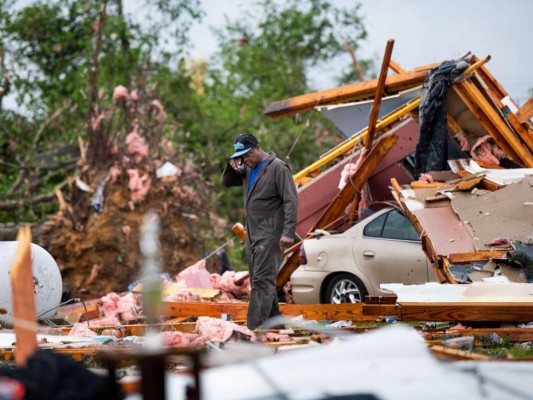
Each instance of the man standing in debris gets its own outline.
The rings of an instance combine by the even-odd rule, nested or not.
[[[294,243],[298,204],[296,188],[291,172],[287,164],[278,158],[274,152],[267,153],[260,146],[256,136],[244,132],[234,140],[234,153],[230,158],[222,177],[223,187],[243,186],[247,236],[246,241],[246,257],[249,266],[251,289],[247,318],[247,328],[255,329],[263,324],[267,319],[280,315],[277,299],[276,282],[278,271],[283,259],[283,251]]]

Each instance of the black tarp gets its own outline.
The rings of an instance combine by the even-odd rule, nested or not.
[[[420,133],[415,153],[415,177],[418,179],[422,173],[433,171],[441,171],[446,169],[446,164],[448,157],[447,111],[446,96],[447,91],[451,85],[454,78],[460,76],[469,65],[466,61],[461,60],[444,61],[437,67],[430,71],[423,88],[421,96],[421,101],[419,109],[420,127]]]

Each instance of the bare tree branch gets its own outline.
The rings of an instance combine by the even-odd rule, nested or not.
[[[356,56],[355,51],[348,43],[344,43],[343,46],[349,53],[352,59],[353,64],[356,75],[359,81],[361,81],[361,82],[365,80],[364,73],[362,69],[361,65],[357,57]]]
[[[56,198],[55,189],[61,188],[65,186],[67,182],[65,181],[59,185],[55,188],[53,192],[47,194],[43,194],[24,199],[13,200],[1,201],[0,204],[0,210],[12,210],[17,208],[21,206],[25,206],[31,204],[46,203],[51,201]]]
[[[52,122],[60,116],[66,109],[70,108],[71,104],[72,104],[70,100],[67,100],[63,106],[54,111],[54,113],[47,118],[39,127],[33,141],[32,146],[33,150],[37,149],[39,143],[46,128]]]

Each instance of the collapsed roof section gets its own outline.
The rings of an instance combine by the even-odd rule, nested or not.
[[[352,222],[361,199],[361,188],[368,182],[373,202],[396,199],[418,228],[428,252],[442,281],[457,282],[447,265],[452,265],[442,258],[458,253],[473,254],[474,258],[484,257],[485,250],[479,250],[473,243],[474,233],[469,225],[452,217],[457,214],[451,206],[435,208],[434,203],[417,211],[417,219],[406,205],[411,198],[403,195],[401,186],[413,181],[414,188],[431,189],[440,184],[426,182],[424,173],[430,172],[443,183],[450,179],[463,179],[471,183],[471,174],[477,177],[483,173],[469,172],[460,165],[460,160],[467,165],[472,159],[479,168],[489,169],[485,174],[498,175],[497,169],[509,168],[501,180],[490,180],[481,176],[476,183],[488,190],[496,190],[502,187],[510,176],[523,169],[527,172],[533,165],[533,126],[530,119],[533,114],[533,99],[519,108],[485,66],[491,56],[481,59],[469,53],[461,60],[461,69],[449,78],[449,84],[440,89],[443,106],[436,113],[444,129],[444,141],[435,144],[426,134],[435,132],[434,120],[419,110],[434,107],[436,100],[429,86],[433,80],[440,83],[439,68],[454,63],[446,62],[418,68],[386,77],[383,92],[385,96],[401,98],[406,91],[417,91],[424,82],[420,94],[400,102],[398,107],[386,115],[381,112],[375,125],[375,133],[372,137],[373,148],[379,147],[385,133],[401,138],[402,125],[407,120],[416,127],[415,137],[410,137],[408,142],[397,140],[382,156],[378,165],[371,165],[372,171],[364,171],[368,166],[358,165],[358,160],[366,151],[363,145],[369,130],[366,126],[337,146],[321,156],[316,162],[294,175],[299,191],[300,207],[297,230],[300,237],[304,238],[317,228],[322,228],[320,221],[328,220],[330,229],[332,223],[343,219]],[[369,100],[378,90],[378,79],[277,101],[266,107],[265,114],[274,118],[328,106],[326,113],[331,115],[332,105],[357,109],[368,108]],[[351,171],[350,180],[362,176],[367,176],[353,195],[350,207],[332,207],[344,190],[331,185],[332,177],[339,178],[341,165],[355,163],[358,167]],[[425,142],[444,155],[440,176],[434,171],[417,169],[417,150],[419,157],[428,151],[421,145]],[[391,191],[392,197],[379,195],[380,180],[375,176],[384,169],[389,169],[388,179],[395,178],[396,190]],[[439,244],[439,251],[433,248],[432,239],[439,237],[442,224],[434,221],[455,224],[454,237],[447,238]],[[288,280],[296,266],[288,267],[290,258],[283,267],[278,278],[278,287]],[[349,121],[345,112],[344,118],[331,118],[341,131],[350,132]],[[414,197],[430,198],[443,196],[434,191],[433,193],[415,193]],[[533,207],[528,207],[525,216],[533,222],[533,215],[529,214]],[[403,155],[391,162],[389,155]],[[426,225],[421,225],[420,220],[424,220],[428,213]],[[362,119],[355,117],[354,124]],[[433,159],[433,152],[427,158]],[[388,156],[388,165],[384,165]],[[421,176],[423,181],[416,181]]]

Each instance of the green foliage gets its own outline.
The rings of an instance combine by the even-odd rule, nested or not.
[[[1,117],[0,151],[6,164],[0,167],[0,194],[5,195],[19,177],[25,162],[36,154],[46,155],[49,149],[77,143],[78,137],[87,140],[87,102],[92,84],[100,90],[99,103],[107,108],[114,87],[120,84],[139,91],[139,95],[161,100],[170,120],[161,135],[173,138],[182,155],[201,167],[204,179],[211,185],[213,199],[220,204],[219,213],[233,222],[242,221],[242,192],[238,189],[221,189],[220,177],[232,148],[233,138],[243,131],[258,135],[265,150],[272,150],[288,162],[294,172],[313,162],[324,150],[340,140],[331,123],[316,112],[273,120],[263,115],[264,108],[272,102],[314,91],[309,79],[310,68],[344,63],[347,71],[354,71],[343,44],[356,50],[366,34],[357,6],[351,9],[338,9],[333,1],[317,0],[280,2],[271,0],[249,3],[250,8],[233,20],[227,18],[223,27],[217,27],[218,52],[205,63],[188,60],[187,53],[190,45],[189,28],[204,15],[198,0],[143,0],[133,11],[133,15],[125,15],[122,0],[107,0],[98,63],[97,83],[90,80],[96,41],[95,28],[101,1],[67,0],[40,0],[18,10],[13,8],[13,0],[0,4],[0,50],[4,49],[13,68],[11,74],[18,100],[28,111],[27,117],[5,112]],[[32,176],[39,176],[38,193],[48,193],[71,174],[72,170],[54,176],[34,168]],[[19,197],[27,195],[29,186],[24,182],[17,192]],[[351,75],[345,74],[343,84],[353,80]],[[366,60],[360,60],[365,69],[372,64]],[[27,214],[25,209],[18,213],[23,219]],[[0,215],[0,220],[9,218],[8,213]],[[63,111],[50,120],[56,110]]]
[[[218,186],[221,172],[232,149],[233,138],[243,131],[258,135],[265,150],[274,150],[279,157],[286,160],[295,172],[314,161],[322,151],[338,138],[330,123],[314,111],[301,116],[273,120],[263,115],[264,108],[271,102],[313,91],[308,81],[309,68],[329,62],[345,53],[342,45],[347,42],[353,49],[366,34],[356,8],[352,10],[341,10],[334,7],[330,2],[319,0],[304,2],[291,0],[282,4],[269,0],[256,3],[255,7],[233,21],[227,20],[225,27],[217,30],[219,50],[213,59],[206,74],[204,87],[205,95],[198,97],[201,118],[185,126],[192,134],[188,144],[205,163],[207,173]],[[241,208],[241,192],[237,189],[229,189],[220,195],[220,200],[231,219],[242,219],[242,215],[235,211]],[[350,41],[344,37],[340,32],[350,32]]]

